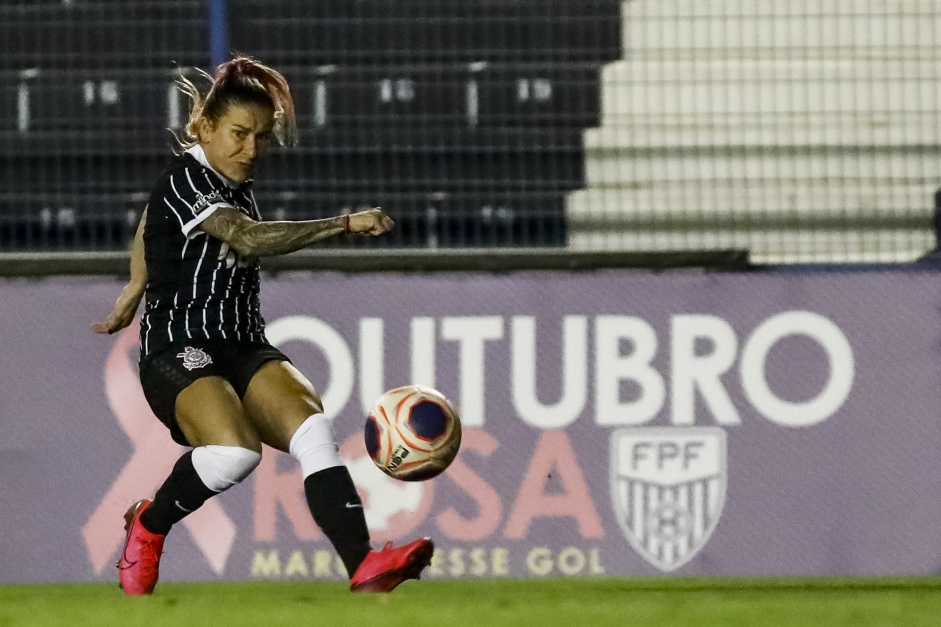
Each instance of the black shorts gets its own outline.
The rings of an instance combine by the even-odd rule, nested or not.
[[[203,377],[218,376],[228,381],[240,398],[244,397],[251,379],[262,365],[270,361],[290,361],[280,350],[266,343],[209,342],[191,341],[184,345],[172,347],[146,357],[140,363],[140,378],[144,394],[153,412],[169,429],[173,441],[190,447],[176,420],[176,400],[179,393],[195,381]]]

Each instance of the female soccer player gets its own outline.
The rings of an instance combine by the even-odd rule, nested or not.
[[[363,508],[315,389],[281,352],[267,342],[259,304],[259,257],[292,252],[325,238],[341,234],[377,236],[389,231],[394,224],[379,208],[317,221],[262,222],[253,196],[251,175],[272,137],[282,143],[294,143],[296,132],[293,101],[283,75],[253,59],[238,57],[218,67],[207,95],[202,95],[189,80],[181,83],[193,104],[183,146],[185,150],[156,181],[131,249],[131,278],[106,319],[92,326],[96,332],[112,333],[130,324],[144,295],[147,302],[142,316],[140,378],[148,403],[176,441],[190,447],[152,498],[134,503],[125,515],[127,536],[118,567],[121,587],[127,595],[151,594],[156,584],[164,539],[172,526],[212,497],[242,481],[259,465],[263,443],[293,456],[300,462],[306,497],[313,518],[333,544],[350,575],[351,590],[361,592],[390,591],[406,579],[416,579],[432,557],[433,545],[427,537],[400,547],[371,550]]]

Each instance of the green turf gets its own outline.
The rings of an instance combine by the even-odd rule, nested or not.
[[[932,626],[941,624],[941,578],[880,579],[666,579],[601,578],[597,579],[503,580],[408,582],[391,595],[351,595],[341,583],[162,583],[153,597],[131,598],[123,596],[114,584],[35,585],[0,585],[0,626],[38,625],[145,626],[149,627],[306,625],[395,627],[402,626],[487,626],[518,625],[548,627],[589,625],[697,627],[826,626]]]

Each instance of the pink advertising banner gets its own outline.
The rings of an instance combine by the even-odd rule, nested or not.
[[[317,386],[363,500],[375,543],[429,534],[438,546],[429,578],[643,575],[936,574],[941,560],[941,302],[937,273],[900,268],[875,271],[763,272],[736,274],[622,272],[473,274],[284,275],[263,280],[262,304],[269,336]],[[123,513],[130,503],[153,493],[182,450],[151,413],[137,382],[137,325],[113,337],[95,336],[88,325],[108,311],[121,286],[111,279],[61,279],[0,281],[0,373],[0,582],[116,581],[114,565],[123,537]],[[162,579],[339,580],[343,569],[306,511],[299,469],[290,457],[267,449],[262,464],[250,478],[183,521],[167,539]],[[448,395],[461,413],[465,433],[462,450],[448,472],[426,483],[399,483],[377,471],[365,453],[362,431],[368,409],[383,390],[408,383],[431,385]]]

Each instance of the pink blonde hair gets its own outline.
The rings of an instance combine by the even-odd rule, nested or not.
[[[294,145],[297,141],[295,108],[287,81],[279,72],[249,57],[239,56],[217,67],[214,77],[198,69],[198,71],[212,83],[209,91],[204,96],[192,82],[183,75],[177,81],[179,88],[190,98],[192,105],[189,119],[184,130],[185,136],[179,141],[183,147],[189,147],[198,143],[197,122],[204,117],[212,121],[218,121],[231,107],[249,104],[260,104],[272,107],[275,117],[274,136],[281,145]]]

